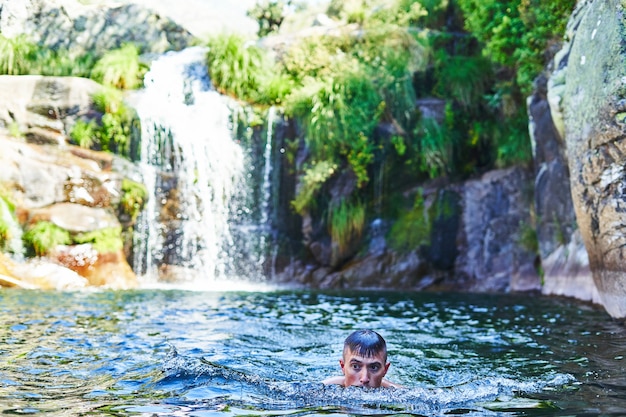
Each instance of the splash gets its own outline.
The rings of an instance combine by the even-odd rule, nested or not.
[[[534,393],[539,393],[547,389],[553,390],[571,383],[574,379],[570,374],[557,374],[530,381],[521,381],[500,376],[479,378],[453,386],[441,387],[422,386],[402,388],[381,388],[341,387],[337,385],[326,386],[319,382],[291,382],[267,380],[254,375],[249,375],[203,359],[180,355],[172,346],[163,364],[164,375],[157,385],[160,389],[173,388],[176,396],[183,399],[193,397],[193,392],[203,391],[203,404],[217,399],[216,406],[230,406],[253,407],[261,409],[321,408],[341,408],[344,413],[349,410],[356,413],[387,414],[390,410],[428,415],[435,413],[452,413],[456,410],[471,408],[485,410],[555,408],[550,402],[528,397]]]

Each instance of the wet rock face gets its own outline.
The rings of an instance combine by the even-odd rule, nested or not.
[[[459,287],[475,291],[521,291],[538,290],[540,286],[539,276],[534,266],[536,255],[532,249],[524,245],[521,238],[524,227],[530,227],[530,175],[526,170],[517,167],[509,169],[489,172],[479,179],[466,182],[460,191],[463,210],[462,219],[458,237],[459,247],[459,255],[456,260],[455,268],[458,279],[465,282]]]
[[[563,77],[561,105],[572,191],[573,202],[581,235],[588,252],[590,266],[599,295],[600,302],[613,317],[626,317],[626,232],[626,173],[623,168],[626,164],[626,51],[623,46],[626,34],[624,3],[617,0],[580,2],[568,26],[569,41],[557,56],[556,68],[561,68],[559,75]]]

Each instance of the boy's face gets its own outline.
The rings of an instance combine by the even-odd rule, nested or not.
[[[386,357],[385,352],[379,352],[375,355],[371,357],[363,357],[348,349],[344,349],[343,358],[340,363],[345,379],[344,386],[359,386],[376,388],[381,386],[382,381],[391,363],[386,363]]]

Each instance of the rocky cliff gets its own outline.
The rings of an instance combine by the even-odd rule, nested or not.
[[[551,111],[560,135],[564,140],[564,151],[569,169],[573,206],[579,231],[588,255],[589,265],[598,294],[596,298],[613,317],[626,317],[626,235],[623,231],[626,223],[625,204],[626,98],[626,51],[624,47],[626,32],[624,3],[618,0],[596,1],[580,1],[568,25],[565,45],[555,58],[554,69],[548,84],[548,95]]]

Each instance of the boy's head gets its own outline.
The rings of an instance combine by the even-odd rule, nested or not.
[[[382,352],[384,360],[386,363],[387,357],[387,351],[386,342],[382,336],[373,330],[357,330],[350,334],[344,341],[344,358],[347,352],[351,352],[367,358],[375,356]]]
[[[339,361],[345,378],[344,382],[344,386],[360,386],[376,388],[380,387],[390,365],[387,361],[387,352],[385,340],[377,333],[371,330],[360,330],[354,332],[347,337],[344,343],[343,358]]]

